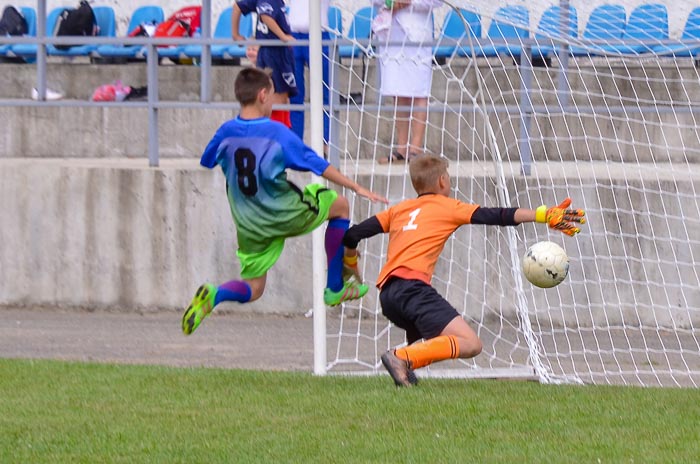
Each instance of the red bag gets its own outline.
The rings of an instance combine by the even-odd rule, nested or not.
[[[154,37],[192,37],[201,24],[201,6],[184,7],[177,11],[165,21],[157,26]]]

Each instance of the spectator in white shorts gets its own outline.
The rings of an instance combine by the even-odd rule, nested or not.
[[[383,17],[373,22],[373,29],[381,45],[378,50],[381,77],[380,96],[393,96],[396,107],[410,107],[410,110],[395,110],[395,129],[396,133],[395,148],[389,155],[378,160],[380,164],[408,160],[424,153],[424,140],[426,127],[428,100],[431,93],[433,56],[431,43],[433,39],[433,9],[442,5],[442,0],[373,0],[374,6],[383,8],[379,15]]]

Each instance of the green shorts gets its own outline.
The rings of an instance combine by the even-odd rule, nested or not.
[[[282,230],[273,233],[268,237],[261,237],[260,233],[256,233],[254,238],[255,250],[246,250],[243,244],[251,242],[248,238],[245,231],[238,229],[239,245],[237,253],[241,266],[241,278],[250,279],[263,276],[276,263],[280,256],[287,238],[303,235],[313,231],[328,219],[330,208],[338,197],[338,193],[320,184],[309,184],[304,189],[299,198],[298,205],[295,205],[295,213],[292,219],[284,222]]]

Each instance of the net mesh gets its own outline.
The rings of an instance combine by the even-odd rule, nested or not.
[[[433,39],[422,42],[433,54],[431,91],[427,107],[401,105],[382,93],[379,61],[386,58],[387,45],[404,50],[392,59],[416,61],[415,42],[383,43],[370,35],[369,25],[377,9],[357,7],[347,2],[330,2],[341,17],[329,55],[332,64],[330,153],[342,172],[395,202],[415,196],[405,161],[383,166],[377,162],[401,146],[395,128],[402,115],[428,111],[423,150],[449,158],[455,199],[487,206],[534,206],[557,203],[567,196],[586,211],[588,222],[575,239],[530,223],[514,228],[464,226],[447,243],[436,268],[433,285],[458,309],[484,342],[483,353],[473,359],[438,363],[418,375],[467,376],[533,376],[544,382],[564,381],[642,385],[695,386],[700,382],[700,280],[698,273],[700,211],[696,165],[700,152],[697,122],[700,83],[695,57],[700,50],[700,10],[691,1],[647,4],[626,1],[617,5],[536,0],[523,5],[459,0],[432,10]],[[375,290],[361,300],[328,311],[328,372],[381,372],[379,357],[386,350],[404,342],[404,334],[383,318]],[[546,290],[535,288],[521,278],[520,259],[531,243],[547,239],[562,245],[571,259],[570,276],[560,286]],[[361,266],[366,280],[373,284],[386,257],[387,236],[377,236],[361,243]],[[383,209],[350,195],[355,224]]]

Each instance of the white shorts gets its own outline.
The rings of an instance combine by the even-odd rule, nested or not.
[[[380,93],[383,96],[422,97],[429,97],[431,93],[432,75],[432,61],[433,57],[431,47],[419,47],[413,46],[407,47],[393,46],[380,47],[379,51],[380,75],[381,84]]]

